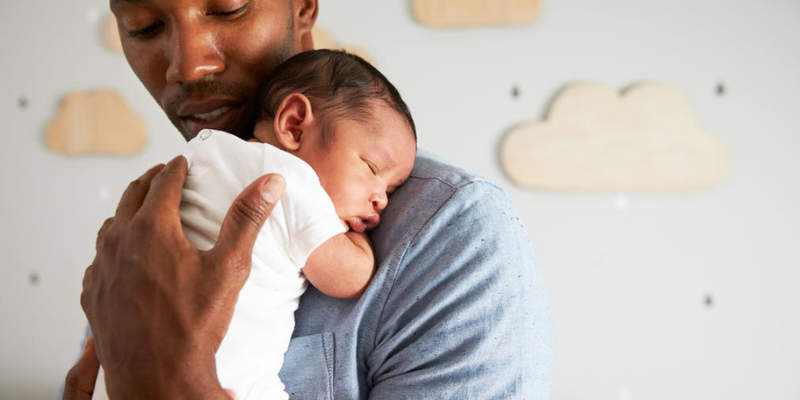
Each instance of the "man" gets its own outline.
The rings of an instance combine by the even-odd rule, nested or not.
[[[371,233],[379,270],[360,299],[342,300],[326,297],[311,287],[300,301],[293,338],[280,375],[292,399],[405,399],[448,398],[471,399],[549,399],[552,350],[549,313],[543,288],[525,233],[506,195],[495,185],[440,162],[421,151],[409,180],[395,192],[378,228]],[[177,210],[187,163],[180,157],[152,169],[128,186],[113,217],[98,232],[96,260],[87,268],[81,301],[94,335],[77,365],[68,373],[64,399],[90,398],[99,359],[106,371],[106,384],[111,398],[229,398],[216,379],[214,355],[227,328],[238,293],[249,273],[250,255],[258,231],[282,192],[284,183],[280,176],[264,176],[248,187],[232,205],[215,248],[204,253],[192,248],[183,235]],[[125,54],[132,69],[188,141],[204,128],[227,130],[247,139],[252,133],[258,83],[281,61],[295,53],[313,48],[311,33],[318,11],[317,0],[111,0],[111,8],[117,18]]]

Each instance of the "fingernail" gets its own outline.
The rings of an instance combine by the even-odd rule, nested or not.
[[[271,176],[262,184],[262,196],[264,200],[270,203],[276,202],[279,198],[281,194],[279,189],[279,185],[276,184],[278,178]]]
[[[186,162],[186,160],[184,156],[182,155],[178,155],[171,160],[170,163],[171,164],[182,162]]]

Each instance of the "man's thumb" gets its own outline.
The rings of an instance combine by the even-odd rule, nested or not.
[[[69,371],[65,383],[62,396],[62,400],[88,400],[92,398],[100,366],[94,345],[94,340],[93,336],[89,336],[86,341],[84,350],[78,362]]]
[[[233,258],[240,260],[248,265],[258,233],[271,213],[274,207],[283,194],[286,185],[283,176],[276,174],[269,174],[259,178],[242,191],[232,204],[223,222],[217,243],[213,251],[220,257],[229,259]]]

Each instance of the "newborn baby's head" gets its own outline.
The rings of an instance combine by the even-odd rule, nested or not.
[[[379,223],[381,214],[388,204],[388,196],[407,179],[413,167],[416,151],[416,134],[413,120],[406,105],[393,85],[376,69],[359,57],[341,51],[317,50],[298,54],[276,68],[262,90],[264,100],[260,119],[256,125],[254,135],[257,140],[274,145],[303,159],[316,171],[322,185],[332,199],[338,215],[350,230],[361,232],[374,228]]]

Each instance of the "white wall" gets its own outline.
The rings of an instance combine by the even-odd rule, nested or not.
[[[800,399],[800,293],[793,290],[800,280],[800,4],[795,0],[639,0],[545,0],[542,16],[534,25],[518,28],[454,30],[431,30],[414,23],[408,1],[322,0],[319,22],[341,42],[360,45],[372,53],[375,62],[402,91],[418,123],[421,146],[506,187],[518,207],[536,249],[552,307],[556,348],[553,399]],[[78,301],[83,270],[92,260],[95,233],[130,180],[180,151],[181,139],[128,68],[123,58],[104,50],[99,38],[107,0],[1,1],[0,10],[1,37],[0,116],[5,125],[0,152],[2,199],[0,210],[0,300],[0,399],[50,399],[76,355],[85,323]],[[733,162],[730,176],[718,187],[701,193],[673,195],[607,194],[579,195],[536,193],[514,187],[503,175],[496,157],[499,139],[513,125],[542,116],[554,94],[569,82],[592,80],[622,88],[645,80],[671,84],[683,91],[693,104],[702,128],[720,137],[729,147]],[[105,87],[121,90],[135,111],[145,116],[152,136],[146,150],[132,157],[64,157],[48,152],[43,146],[43,130],[64,92]],[[728,89],[721,98],[715,91],[720,82]],[[27,108],[19,108],[19,98],[27,98]]]

